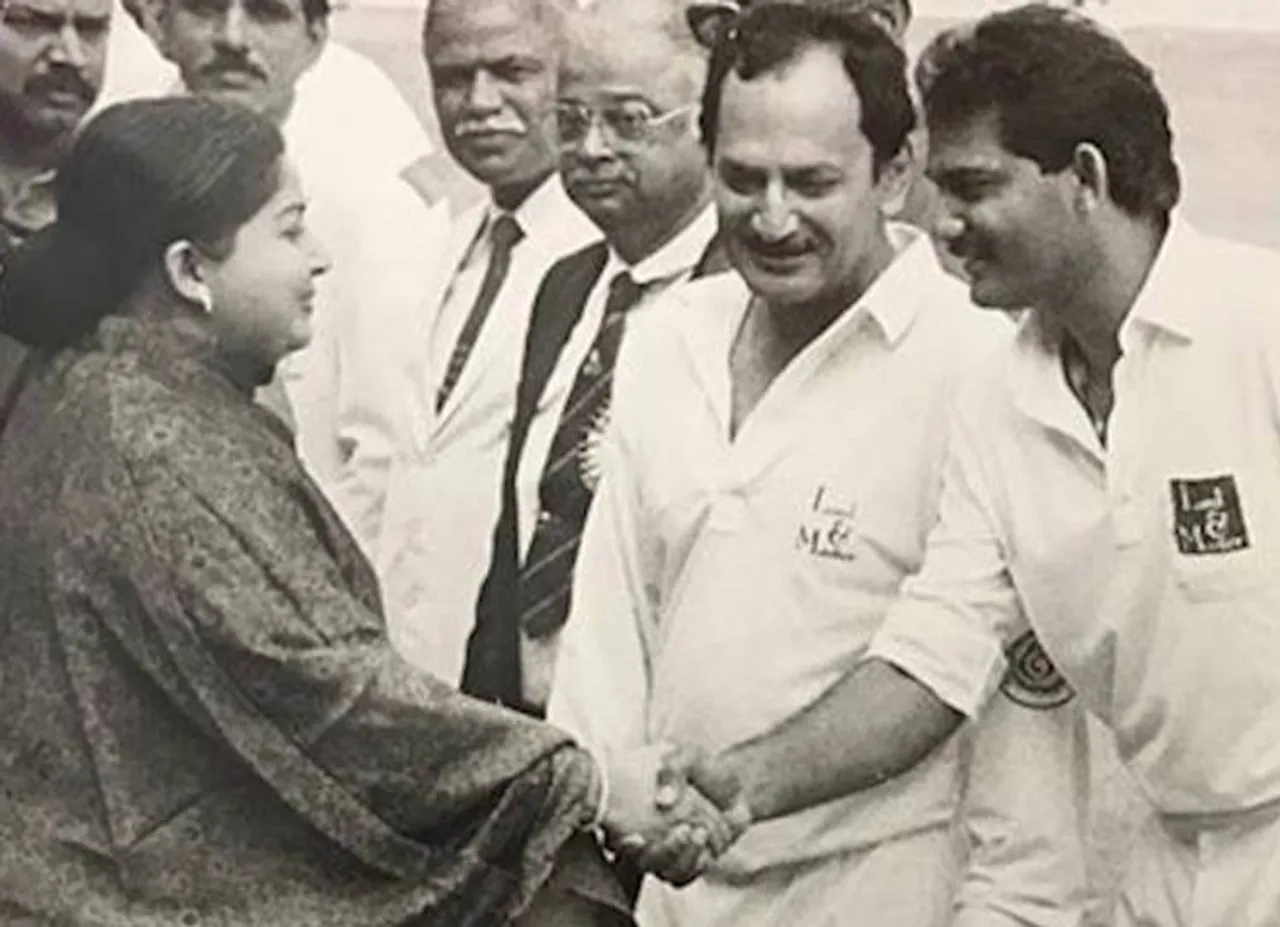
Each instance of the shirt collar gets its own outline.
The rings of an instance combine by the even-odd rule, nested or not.
[[[534,190],[511,214],[516,219],[524,233],[523,241],[542,242],[553,242],[565,240],[566,235],[576,242],[580,238],[585,243],[593,228],[584,214],[571,202],[557,175],[552,175]],[[487,228],[497,216],[504,212],[491,198],[487,203],[480,229]]]
[[[714,208],[708,205],[689,223],[655,252],[633,265],[629,265],[610,245],[608,261],[602,279],[609,280],[622,270],[629,270],[637,284],[646,285],[687,273],[695,267],[714,236],[717,228],[717,220]]]
[[[865,313],[876,322],[889,346],[896,346],[905,334],[920,311],[922,304],[936,296],[934,281],[951,286],[960,286],[941,267],[927,235],[920,230],[901,223],[888,223],[885,231],[894,250],[894,258],[854,304],[849,316]]]
[[[1203,238],[1192,227],[1174,216],[1143,284],[1120,330],[1122,346],[1130,326],[1145,325],[1157,328],[1188,340],[1193,339],[1199,320],[1199,311],[1205,304],[1203,285],[1205,278]]]

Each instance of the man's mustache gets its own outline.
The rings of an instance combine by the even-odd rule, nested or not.
[[[744,244],[753,251],[769,256],[778,257],[792,257],[807,253],[812,247],[812,243],[806,236],[799,234],[794,234],[778,239],[766,239],[754,234],[743,235]]]
[[[65,66],[59,66],[33,77],[25,84],[24,94],[31,97],[44,97],[56,94],[74,94],[86,102],[93,101],[96,92],[93,86],[78,70]]]
[[[204,73],[214,75],[229,73],[242,73],[251,75],[265,81],[267,77],[265,71],[246,56],[223,53],[216,56],[211,62],[201,69]]]

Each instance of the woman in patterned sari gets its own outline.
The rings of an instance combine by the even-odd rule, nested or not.
[[[0,921],[6,924],[433,925],[630,924],[588,830],[600,801],[601,779],[591,758],[553,728],[467,698],[403,663],[387,645],[375,580],[344,527],[301,469],[285,428],[251,399],[281,356],[306,344],[313,284],[328,260],[306,232],[303,198],[274,128],[244,111],[210,101],[172,99],[129,103],[106,110],[85,129],[58,178],[59,219],[15,253],[0,284],[8,328],[54,355],[18,399],[0,450]]]

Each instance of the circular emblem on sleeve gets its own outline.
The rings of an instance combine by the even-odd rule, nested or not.
[[[1065,704],[1076,695],[1067,680],[1058,672],[1033,632],[1028,631],[1017,639],[1006,651],[1008,667],[1001,685],[1001,691],[1014,702],[1027,708],[1044,710],[1058,707]]]

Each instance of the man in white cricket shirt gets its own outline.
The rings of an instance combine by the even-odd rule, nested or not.
[[[920,573],[908,583],[862,663],[799,719],[711,761],[705,780],[737,781],[755,816],[770,818],[909,768],[964,716],[976,714],[1004,672],[1003,648],[1031,627],[1087,707],[1115,731],[1119,753],[1159,813],[1136,847],[1115,917],[1122,927],[1256,927],[1280,923],[1280,636],[1276,546],[1280,541],[1280,323],[1275,307],[1280,256],[1198,234],[1174,213],[1180,187],[1165,102],[1149,70],[1117,40],[1080,16],[1038,5],[1000,13],[940,38],[923,96],[931,140],[929,172],[945,198],[939,233],[965,264],[974,301],[990,307],[1029,307],[1017,337],[961,391],[953,419],[940,514]],[[839,755],[814,750],[833,741],[845,746]]]
[[[906,188],[914,114],[901,50],[868,16],[769,4],[748,12],[715,50],[701,115],[725,243],[737,272],[690,283],[637,325],[619,366],[610,456],[586,534],[548,715],[607,757],[644,743],[670,741],[714,753],[763,734],[813,703],[863,656],[904,579],[919,567],[936,514],[948,414],[956,383],[1011,333],[1006,320],[972,309],[959,282],[944,273],[926,236],[886,220]],[[680,891],[646,880],[636,912],[641,923],[690,927],[847,924],[862,916],[900,927],[1078,925],[1084,895],[1080,823],[1071,794],[1084,774],[1080,717],[1066,687],[1014,674],[987,717],[902,778],[755,826],[696,882]],[[845,752],[834,739],[790,756],[796,766]],[[966,780],[969,792],[963,836],[954,827]]]

